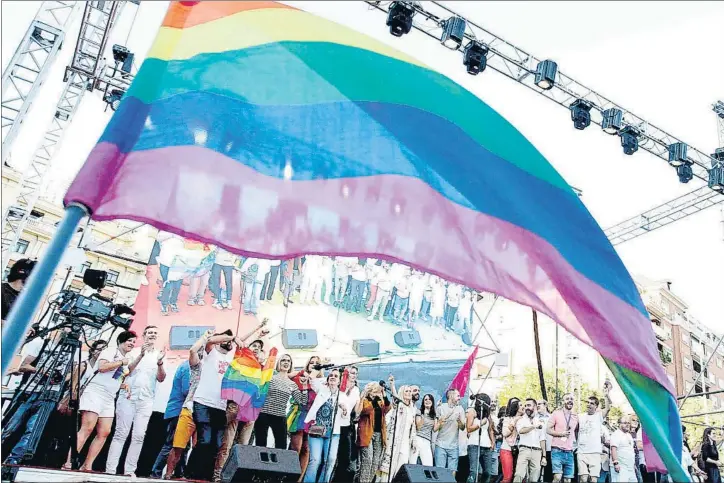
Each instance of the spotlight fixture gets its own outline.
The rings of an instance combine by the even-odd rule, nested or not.
[[[687,158],[687,145],[682,142],[678,142],[670,145],[669,144],[668,151],[669,154],[668,159],[669,164],[673,167],[677,167],[687,164],[691,164]]]
[[[724,148],[717,148],[713,156],[717,161],[716,163],[712,162],[712,167],[709,171],[708,187],[723,194],[724,192]]]
[[[574,124],[575,129],[582,130],[589,126],[591,122],[591,118],[590,111],[592,107],[591,103],[582,99],[578,99],[572,103],[569,109],[571,110],[571,118]]]
[[[548,90],[552,88],[555,83],[555,79],[557,72],[557,63],[551,60],[545,60],[538,63],[535,75],[535,83],[540,89]]]
[[[444,21],[441,42],[444,46],[453,50],[459,49],[465,37],[466,23],[465,19],[455,16]]]
[[[464,47],[464,53],[463,64],[466,66],[468,74],[475,75],[485,70],[487,63],[487,56],[489,49],[484,45],[476,41],[471,41]]]
[[[681,183],[688,183],[693,177],[693,171],[690,164],[681,164],[676,167],[678,178]]]
[[[615,134],[622,128],[623,112],[619,109],[615,108],[611,108],[606,110],[602,112],[602,127],[603,131],[609,134]]]
[[[624,153],[628,155],[633,155],[638,149],[638,139],[640,132],[635,128],[631,126],[627,126],[620,130],[619,135],[621,139],[621,144],[623,148]]]
[[[399,1],[395,1],[390,6],[386,25],[390,27],[390,32],[393,36],[400,37],[405,34],[409,33],[412,27],[412,20],[415,12],[413,8],[405,2]]]
[[[113,58],[116,63],[124,63],[129,56],[130,52],[127,48],[119,44],[115,44],[112,48]]]
[[[117,89],[113,89],[104,96],[104,100],[108,106],[110,106],[113,111],[117,110],[120,104],[122,98],[125,93],[124,91]]]

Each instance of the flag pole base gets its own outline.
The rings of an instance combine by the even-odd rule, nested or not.
[[[33,270],[18,298],[15,302],[4,325],[2,335],[2,354],[1,358],[2,374],[5,375],[14,355],[18,352],[25,338],[33,317],[39,306],[45,293],[53,279],[56,270],[82,218],[89,215],[89,211],[85,206],[75,203],[71,203],[66,207],[64,216],[60,223],[56,232],[47,247],[43,255]]]

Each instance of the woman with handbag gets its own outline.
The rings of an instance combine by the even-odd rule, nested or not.
[[[316,396],[304,422],[309,425],[309,437],[310,459],[303,481],[309,483],[322,482],[326,483],[330,481],[337,457],[341,420],[349,414],[347,395],[339,390],[340,378],[340,373],[338,369],[332,369],[326,379],[326,384],[321,382],[321,377],[311,382],[316,391]],[[321,472],[319,468],[322,464]]]

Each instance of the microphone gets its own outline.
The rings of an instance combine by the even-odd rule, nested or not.
[[[318,370],[326,369],[330,369],[336,367],[335,364],[330,364],[317,364],[313,366],[313,369]]]
[[[380,386],[384,389],[387,389],[387,386],[385,381],[384,380],[380,380],[379,382]]]

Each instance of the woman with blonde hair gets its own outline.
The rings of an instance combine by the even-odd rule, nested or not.
[[[409,461],[412,454],[416,454],[417,437],[415,419],[416,409],[412,400],[412,387],[405,385],[398,390],[401,401],[397,401],[393,406],[393,410],[386,415],[387,430],[386,443],[383,457],[377,472],[377,481],[384,482],[392,479],[403,464],[414,463]]]
[[[254,429],[257,446],[267,447],[268,432],[271,427],[275,449],[285,449],[287,444],[286,408],[293,391],[299,386],[292,380],[293,362],[290,354],[284,354],[277,361],[275,373],[270,382],[267,397],[257,419],[254,424]]]
[[[360,449],[360,483],[371,483],[382,458],[385,446],[387,429],[385,417],[391,408],[391,404],[385,395],[380,384],[376,382],[370,382],[365,387],[355,410],[359,417],[357,439],[357,444]]]

